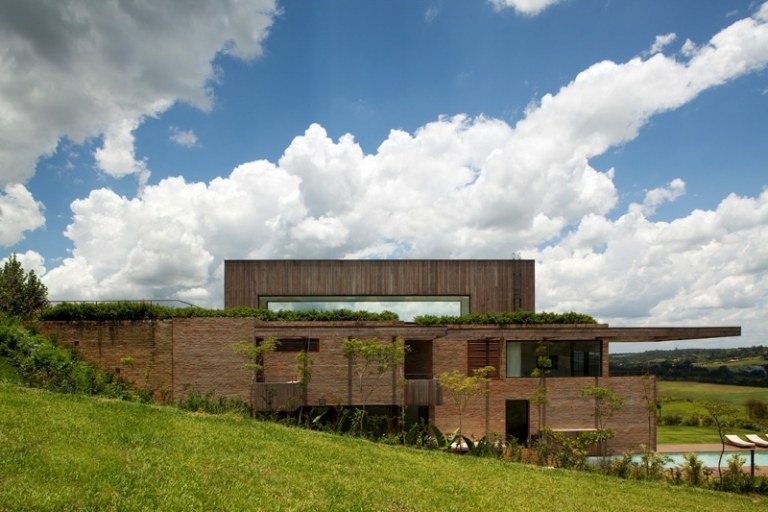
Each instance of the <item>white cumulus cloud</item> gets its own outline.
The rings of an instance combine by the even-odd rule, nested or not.
[[[0,185],[23,183],[33,175],[38,157],[52,153],[64,136],[79,144],[90,138],[104,135],[104,142],[96,155],[100,169],[113,176],[146,175],[145,162],[135,160],[132,131],[144,117],[157,115],[179,100],[206,110],[212,102],[210,83],[216,79],[211,62],[220,51],[245,59],[258,55],[275,13],[275,0],[196,2],[179,1],[93,2],[82,0],[6,0],[0,4],[0,113]]]
[[[23,184],[6,185],[0,195],[0,246],[12,246],[24,238],[24,233],[44,226],[45,222],[42,204],[34,199],[32,195]]]
[[[647,192],[644,200],[618,213],[614,171],[594,169],[589,160],[611,148],[631,141],[654,115],[682,106],[706,90],[768,65],[768,27],[761,15],[734,22],[681,62],[660,53],[622,63],[603,61],[590,66],[562,88],[533,105],[514,127],[499,119],[458,115],[440,118],[411,133],[394,129],[373,153],[366,154],[349,133],[333,141],[322,126],[314,124],[290,143],[276,163],[262,160],[241,164],[228,175],[203,184],[172,177],[145,188],[132,200],[103,188],[72,204],[73,220],[65,232],[75,246],[70,257],[44,276],[54,298],[194,298],[204,305],[222,306],[222,260],[241,258],[348,258],[371,257],[508,258],[515,252],[537,261],[537,309],[586,311],[619,324],[652,322],[739,324],[754,318],[753,327],[765,335],[768,327],[760,315],[768,295],[768,191],[756,197],[728,196],[712,211],[697,210],[673,222],[654,220],[656,208],[685,194],[685,184],[678,178]]]
[[[552,5],[557,4],[563,0],[489,0],[495,9],[512,8],[521,13],[528,15],[535,15]]]
[[[676,38],[676,33],[669,33],[664,35],[657,35],[654,42],[649,51],[650,54],[655,54],[663,51],[664,48],[673,42]]]
[[[193,147],[197,145],[198,140],[196,135],[193,130],[183,130],[176,127],[171,127],[170,132],[170,139],[177,144],[186,147]]]

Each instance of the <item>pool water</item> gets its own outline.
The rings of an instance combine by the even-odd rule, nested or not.
[[[697,458],[702,461],[705,467],[717,467],[720,456],[720,452],[696,452]],[[733,453],[737,453],[744,461],[744,467],[750,467],[751,464],[750,451],[739,450],[739,451],[726,450],[722,458],[721,467],[727,467],[728,460]],[[671,461],[665,463],[664,467],[671,468],[681,466],[684,462],[684,457],[685,453],[664,452],[660,452],[659,455],[670,457]],[[765,466],[768,467],[768,451],[764,450],[755,450],[754,457],[755,467]],[[642,459],[642,455],[635,455],[632,462],[641,463]]]

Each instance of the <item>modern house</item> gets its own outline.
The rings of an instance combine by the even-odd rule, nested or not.
[[[420,418],[449,433],[459,425],[459,408],[445,397],[436,381],[439,374],[456,370],[470,374],[477,368],[493,366],[485,395],[472,400],[461,416],[464,434],[477,438],[491,432],[524,440],[544,426],[572,433],[596,429],[595,402],[582,396],[581,389],[591,384],[607,387],[624,397],[624,404],[606,425],[617,432],[609,447],[613,450],[638,449],[643,443],[655,448],[655,385],[653,377],[610,377],[607,354],[610,343],[679,340],[740,336],[740,327],[611,327],[605,324],[464,324],[426,325],[405,321],[319,321],[272,322],[247,318],[189,318],[140,322],[46,322],[43,330],[103,367],[117,369],[126,379],[158,389],[168,400],[177,400],[190,391],[243,397],[262,410],[287,410],[303,405],[336,407],[361,405],[396,408],[405,406],[408,418]],[[235,260],[225,262],[225,307],[287,308],[357,303],[406,303],[424,311],[442,305],[454,308],[455,314],[535,310],[534,261],[526,260]],[[354,377],[352,363],[342,352],[343,341],[349,338],[378,340],[385,344],[401,338],[408,347],[403,368],[397,368],[378,378],[370,396],[363,397]],[[233,343],[244,341],[256,344],[270,337],[280,341],[276,350],[262,356],[263,372],[243,370],[243,358],[232,350]],[[302,351],[311,358],[312,378],[307,387],[300,386],[296,355]],[[547,404],[540,409],[531,399],[541,389],[542,381],[531,374],[542,365],[542,353],[545,357]]]

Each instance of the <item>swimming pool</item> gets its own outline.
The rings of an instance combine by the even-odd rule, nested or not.
[[[717,467],[720,454],[719,450],[718,452],[695,452],[698,459],[702,461],[705,467]],[[691,452],[682,452],[678,453],[672,452],[659,452],[660,455],[668,457],[670,461],[666,462],[664,467],[671,468],[681,466],[684,462],[684,455]],[[727,467],[728,460],[732,453],[736,453],[745,460],[744,467],[751,467],[750,450],[726,450],[723,455],[721,467]],[[764,450],[755,450],[754,455],[754,461],[756,467],[764,466],[768,467],[768,451]],[[632,462],[642,463],[642,455],[635,455]]]

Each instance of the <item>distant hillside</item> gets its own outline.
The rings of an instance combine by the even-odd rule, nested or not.
[[[639,353],[611,354],[609,361],[611,375],[638,375],[650,373],[664,380],[680,380],[764,387],[768,387],[768,346],[717,349],[690,349],[656,350]]]

